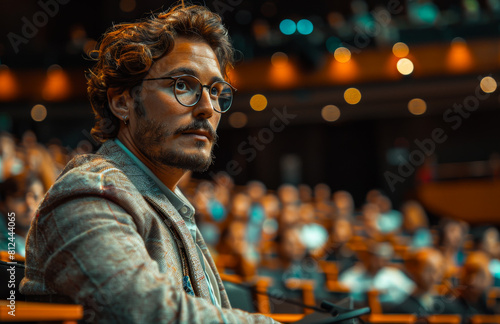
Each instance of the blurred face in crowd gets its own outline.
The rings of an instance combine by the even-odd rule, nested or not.
[[[239,255],[245,255],[247,250],[246,231],[245,223],[241,222],[235,222],[230,225],[228,235],[226,239],[226,243],[229,248],[235,253]]]
[[[281,219],[280,217],[280,222],[282,226],[288,226],[295,225],[299,220],[299,213],[298,208],[294,205],[287,205],[282,208]]]
[[[414,201],[410,201],[405,204],[402,208],[403,214],[403,227],[406,231],[410,233],[414,233],[417,229],[421,228],[428,227],[427,217],[423,208],[418,202]]]
[[[31,221],[35,215],[36,210],[42,199],[44,195],[45,191],[43,185],[41,181],[37,179],[36,181],[32,182],[30,186],[27,189],[26,197],[27,213],[26,217],[28,226],[30,225]]]
[[[460,284],[465,287],[465,292],[464,296],[466,299],[468,294],[472,296],[477,296],[483,293],[491,286],[492,282],[492,276],[489,270],[489,259],[485,253],[481,252],[472,252],[467,258],[464,264],[462,271],[463,271],[461,280]]]
[[[415,253],[417,254],[410,259],[413,261],[407,264],[407,269],[414,281],[421,291],[426,292],[430,292],[435,285],[441,283],[443,276],[443,258],[440,252],[434,249],[427,248]]]
[[[451,223],[447,224],[444,230],[444,245],[451,248],[455,249],[459,249],[461,246],[465,235],[463,227],[457,222],[449,222]]]
[[[263,197],[263,198],[261,202],[265,212],[267,218],[275,218],[279,215],[280,207],[278,198],[273,194],[268,194]]]
[[[295,187],[291,185],[286,184],[279,187],[278,191],[278,195],[283,205],[296,203],[298,199],[298,191]]]
[[[246,219],[248,218],[248,214],[251,203],[250,199],[246,194],[242,193],[239,193],[234,196],[232,204],[231,212],[233,216],[239,219]]]
[[[249,196],[252,200],[256,202],[260,201],[265,194],[266,193],[266,189],[263,183],[262,183],[258,181],[252,181],[247,184],[247,191]]]
[[[315,211],[314,207],[310,204],[301,204],[299,212],[301,221],[307,224],[313,222],[315,219]]]
[[[491,257],[497,257],[499,252],[500,247],[499,244],[499,234],[497,229],[493,227],[490,227],[485,231],[484,236],[482,243],[481,249]]]
[[[333,194],[333,201],[337,208],[338,208],[339,214],[342,217],[348,217],[352,216],[354,209],[354,204],[352,196],[348,192],[344,191],[338,191]]]
[[[291,228],[285,231],[284,231],[282,239],[281,246],[282,255],[286,260],[293,261],[300,261],[305,257],[306,253],[306,249],[300,237],[300,231],[296,228]]]
[[[335,223],[332,234],[334,242],[339,243],[344,243],[348,242],[351,238],[353,233],[352,232],[352,227],[350,222],[346,219],[338,219]]]
[[[319,184],[314,187],[314,192],[315,200],[318,202],[323,202],[329,200],[331,192],[329,187],[325,184]]]

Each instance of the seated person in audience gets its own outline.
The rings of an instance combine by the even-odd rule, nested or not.
[[[438,246],[442,253],[445,261],[445,265],[444,280],[451,280],[452,284],[456,285],[456,278],[459,268],[463,265],[465,257],[463,246],[468,229],[468,226],[465,222],[451,219],[442,219],[438,228]]]
[[[358,235],[374,239],[379,239],[383,236],[379,229],[378,225],[378,221],[380,216],[380,210],[378,205],[371,203],[367,203],[362,207],[362,211],[360,216],[361,222],[361,231],[357,233]]]
[[[232,195],[234,187],[234,183],[232,177],[227,173],[223,171],[218,171],[213,178],[215,191],[214,193],[216,198],[224,207],[227,211],[229,209],[231,202]]]
[[[300,205],[300,201],[299,196],[298,189],[294,186],[290,184],[282,184],[278,189],[277,193],[280,200],[280,202],[283,207],[289,205]]]
[[[305,244],[306,248],[309,253],[319,248],[325,244],[328,238],[328,233],[326,229],[317,221],[316,216],[317,216],[316,211],[313,205],[305,203],[301,205],[299,209],[299,215],[301,227],[300,230],[301,241]]]
[[[411,295],[404,301],[400,304],[385,307],[384,313],[395,313],[414,314],[419,317],[423,317],[434,314],[448,314],[453,313],[449,306],[449,300],[444,297],[438,296],[436,290],[436,285],[441,283],[443,276],[443,258],[441,253],[436,248],[423,248],[419,250],[411,252],[405,263],[406,270],[410,277],[415,282],[415,287]]]
[[[260,242],[261,236],[262,226],[265,219],[265,212],[261,202],[267,190],[266,186],[262,182],[253,180],[247,183],[247,193],[250,199],[249,215],[248,228],[247,227],[249,243],[255,245],[256,245]]]
[[[473,229],[472,233],[474,241],[474,245],[475,249],[484,252],[488,256],[490,260],[489,265],[489,269],[494,279],[493,285],[498,287],[500,284],[500,250],[499,233],[497,229],[493,226],[480,226]]]
[[[331,200],[331,190],[328,185],[323,183],[318,183],[314,188],[314,206],[317,220],[324,226],[328,228],[330,227],[332,222],[337,216],[336,207]]]
[[[401,209],[403,216],[402,232],[401,233],[405,238],[405,244],[410,246],[412,248],[416,248],[429,247],[433,245],[432,236],[429,229],[428,218],[421,204],[412,200],[404,203]]]
[[[469,317],[476,314],[492,314],[499,313],[500,309],[491,309],[487,304],[487,295],[492,283],[492,277],[488,268],[489,262],[488,256],[484,252],[479,251],[475,252],[471,252],[467,257],[461,271],[459,285],[457,289],[457,297],[451,302],[450,307],[453,313],[462,315],[462,323],[466,323]]]
[[[354,300],[359,303],[365,302],[366,298],[366,293],[371,290],[375,290],[379,291],[379,298],[381,303],[400,303],[406,299],[414,289],[415,285],[402,271],[388,264],[393,254],[393,250],[391,244],[384,242],[380,242],[370,239],[363,240],[364,245],[362,250],[358,251],[358,256],[361,262],[343,272],[339,278],[339,282],[348,287]]]
[[[20,174],[24,169],[24,164],[21,159],[18,158],[16,154],[16,146],[14,138],[11,134],[4,132],[0,133],[0,182],[4,181],[8,178],[15,175]]]
[[[247,223],[241,220],[237,220],[230,223],[226,230],[223,233],[218,247],[219,257],[223,257],[225,261],[224,264],[224,270],[228,273],[233,273],[242,277],[244,281],[250,281],[256,274],[256,267],[257,261],[255,255],[255,251],[251,251],[251,246],[247,240]]]
[[[10,177],[0,184],[0,195],[1,199],[0,206],[0,250],[5,251],[10,250],[13,246],[16,253],[25,257],[25,246],[26,238],[31,222],[35,215],[35,211],[45,192],[41,180],[35,175],[31,173],[22,173]],[[12,241],[12,237],[9,233],[9,222],[14,219],[14,241]]]
[[[345,270],[353,266],[358,260],[353,250],[347,245],[353,236],[353,230],[352,225],[348,219],[344,218],[338,218],[334,223],[331,229],[329,239],[322,248],[318,249],[313,256],[330,261],[335,261],[337,265],[339,273],[341,273]]]
[[[299,184],[297,188],[298,188],[300,202],[303,203],[312,203],[313,201],[313,195],[312,190],[310,186],[306,184]]]
[[[379,208],[380,214],[377,223],[379,230],[383,233],[390,233],[395,232],[400,230],[402,223],[402,215],[399,211],[392,209],[392,203],[388,197],[384,195],[380,195],[375,198],[374,202]]]
[[[344,218],[350,220],[354,219],[354,211],[355,207],[353,198],[351,194],[346,191],[340,190],[333,193],[332,198],[333,202],[336,207],[338,215],[336,216],[339,218]]]

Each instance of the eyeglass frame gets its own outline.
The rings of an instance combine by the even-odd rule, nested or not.
[[[192,107],[199,103],[201,99],[202,95],[200,95],[196,101],[192,105],[187,105],[183,103],[178,99],[176,91],[175,86],[179,79],[186,76],[191,77],[198,81],[202,88],[202,93],[204,88],[208,88],[209,92],[215,83],[224,83],[228,85],[232,92],[232,96],[234,100],[234,95],[237,91],[236,88],[226,81],[222,80],[215,81],[210,85],[204,85],[196,76],[189,74],[181,74],[183,75],[154,78],[143,79],[143,81],[166,80],[170,79],[175,81],[172,85],[174,96],[178,102],[180,104],[186,107]],[[217,112],[222,114],[227,112],[231,108],[233,99],[231,105],[227,110],[223,111],[216,108],[212,105],[212,108]]]

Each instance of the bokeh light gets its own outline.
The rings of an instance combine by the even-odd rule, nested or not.
[[[277,67],[284,64],[288,62],[288,57],[286,53],[280,52],[275,52],[271,57],[271,62],[273,66]]]
[[[302,19],[298,21],[297,26],[297,30],[300,34],[307,35],[311,34],[314,28],[312,22],[307,19]]]
[[[427,105],[425,101],[419,98],[415,98],[411,100],[410,100],[408,104],[408,109],[411,114],[416,115],[421,115],[425,113],[427,109]]]
[[[260,94],[255,94],[250,100],[250,105],[252,109],[256,111],[260,111],[264,110],[267,106],[267,99],[264,95]]]
[[[0,65],[0,101],[8,101],[16,99],[19,93],[19,89],[17,81],[13,72],[5,65]]]
[[[484,77],[480,82],[480,86],[483,92],[484,91],[486,93],[490,93],[494,92],[497,88],[497,83],[495,79],[491,77],[487,76],[489,77]]]
[[[70,79],[66,72],[58,65],[53,65],[48,68],[46,80],[42,92],[42,96],[44,100],[53,101],[60,101],[68,98],[71,94],[71,86]]]
[[[409,53],[409,49],[407,45],[406,44],[402,42],[397,42],[399,43],[394,44],[392,50],[393,54],[397,57],[402,58],[406,57]]]
[[[454,73],[463,73],[471,69],[473,65],[473,58],[470,50],[466,42],[463,38],[457,37],[452,40],[451,45],[446,58],[446,63],[448,70]]]
[[[329,122],[333,122],[339,119],[341,114],[339,109],[337,106],[333,105],[326,105],[328,106],[324,106],[321,111],[321,115],[324,120]]]
[[[39,122],[43,121],[46,117],[47,115],[47,111],[46,107],[40,104],[38,104],[31,108],[31,116],[33,120]]]
[[[354,88],[348,88],[344,93],[344,98],[346,102],[352,105],[359,103],[361,99],[361,93],[358,89]]]
[[[280,24],[280,30],[283,34],[287,35],[291,35],[294,33],[295,33],[297,27],[294,21],[293,21],[289,19],[284,19]]]
[[[337,61],[341,63],[345,63],[349,61],[351,58],[351,54],[350,50],[344,47],[340,47],[336,49],[334,53],[334,56]]]
[[[399,72],[400,73],[404,75],[408,75],[412,73],[414,69],[414,66],[412,61],[406,58],[401,58],[403,59],[398,60],[397,65],[397,69]]]
[[[247,123],[248,119],[246,114],[242,112],[235,112],[231,114],[228,119],[230,125],[235,128],[240,128],[244,127]]]

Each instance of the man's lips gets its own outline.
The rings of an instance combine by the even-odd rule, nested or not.
[[[196,135],[206,137],[208,140],[213,141],[213,137],[211,136],[210,132],[209,132],[205,130],[200,129],[198,130],[191,130],[180,133],[183,135]]]

